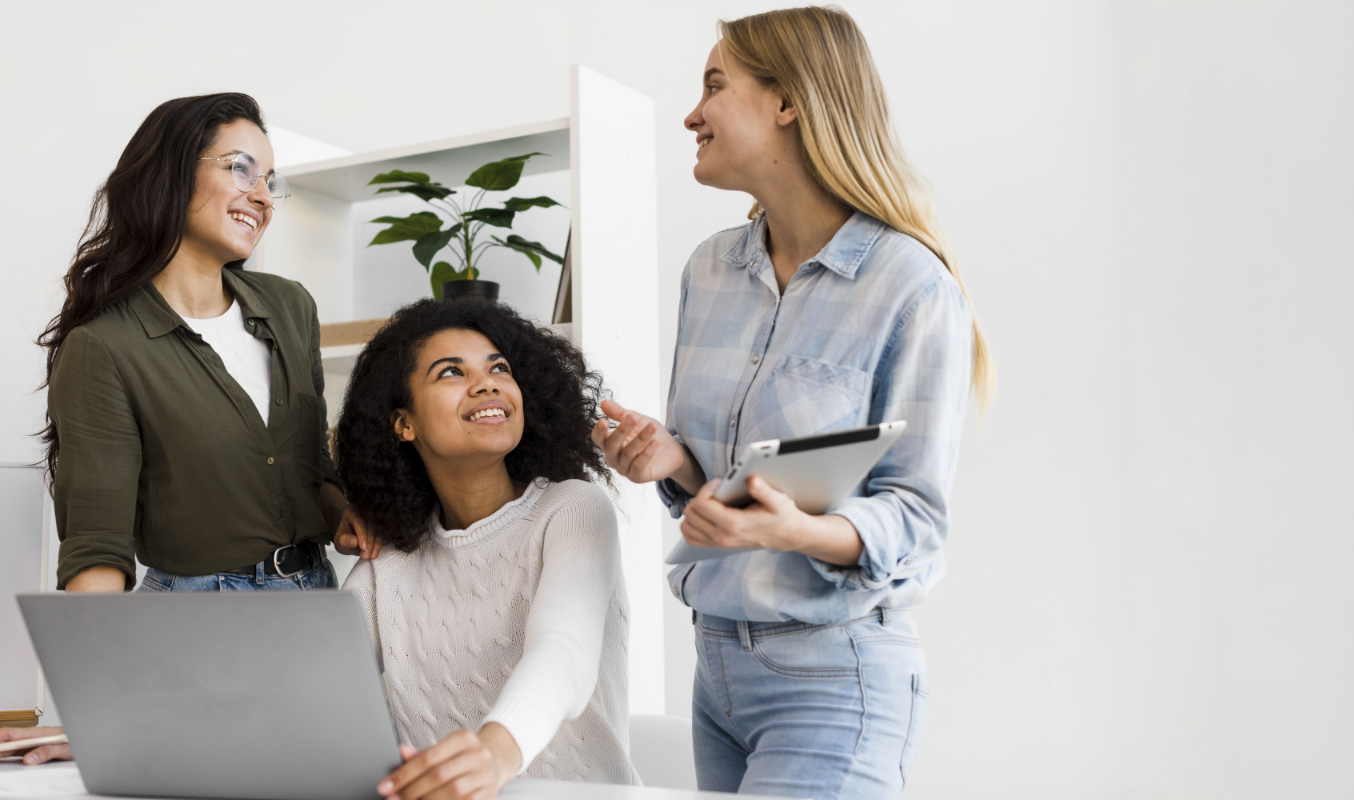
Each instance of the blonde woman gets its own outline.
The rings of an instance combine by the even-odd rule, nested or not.
[[[696,179],[703,184],[754,195],[751,223],[716,234],[694,251],[682,278],[681,309],[667,426],[612,402],[602,406],[618,427],[599,422],[592,434],[613,467],[633,482],[654,482],[693,546],[759,549],[677,567],[669,575],[673,594],[694,609],[698,658],[693,700],[694,736],[700,789],[815,798],[884,798],[898,794],[917,752],[929,691],[923,653],[909,611],[942,578],[951,489],[967,399],[974,386],[985,395],[990,368],[985,345],[922,182],[907,164],[894,137],[881,84],[862,34],[847,13],[829,7],[772,11],[720,24],[721,37],[704,66],[702,99],[684,123],[697,137]],[[907,431],[850,499],[826,516],[801,513],[789,497],[753,480],[754,505],[741,510],[724,507],[710,495],[743,444],[898,419],[907,420]]]

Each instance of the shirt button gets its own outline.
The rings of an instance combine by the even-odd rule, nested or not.
[[[755,353],[752,357],[752,362],[754,365],[759,363],[760,359],[760,355]]]
[[[274,458],[272,457],[268,457],[267,460],[267,464],[272,465],[274,462]]]
[[[275,404],[279,406],[281,406],[283,402],[281,398],[276,398],[275,400]]]
[[[731,419],[730,422],[730,428],[732,428],[736,427],[736,419]]]
[[[251,327],[255,325],[255,321],[251,319],[249,320],[248,320],[246,324]]]

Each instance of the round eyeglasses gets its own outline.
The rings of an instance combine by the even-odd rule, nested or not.
[[[259,165],[253,157],[246,153],[239,153],[231,158],[202,158],[198,160],[212,160],[230,162],[232,175],[236,188],[245,193],[251,192],[261,177]],[[288,196],[289,198],[287,180],[279,173],[272,171],[266,177],[266,185],[273,199],[273,209],[279,209],[283,207]]]

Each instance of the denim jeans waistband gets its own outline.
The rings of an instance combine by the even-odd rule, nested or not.
[[[736,620],[700,613],[696,613],[696,623],[705,634],[718,638],[740,639],[749,638],[762,638],[796,633],[814,629],[842,626],[867,621],[876,621],[884,626],[897,627],[899,633],[916,637],[915,626],[906,609],[893,609],[877,607],[864,615],[833,624],[819,624],[796,621],[766,622]]]

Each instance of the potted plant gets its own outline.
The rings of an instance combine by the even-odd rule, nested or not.
[[[527,160],[542,153],[531,153],[489,163],[477,168],[464,183],[480,191],[467,194],[464,205],[451,198],[457,193],[423,173],[395,170],[377,175],[367,185],[398,184],[382,187],[376,194],[398,192],[417,196],[436,210],[418,212],[405,217],[381,216],[371,222],[390,225],[375,236],[368,246],[413,240],[413,255],[428,272],[434,297],[440,299],[467,294],[479,294],[497,300],[497,282],[479,280],[480,271],[477,265],[482,254],[492,247],[504,247],[525,254],[539,273],[543,257],[562,264],[563,259],[540,244],[512,234],[502,238],[491,234],[486,242],[481,235],[485,226],[510,229],[516,214],[534,208],[560,205],[550,197],[510,198],[500,207],[483,207],[486,192],[507,191],[517,185]],[[451,253],[452,261],[432,261],[444,249]],[[444,220],[438,211],[451,219]]]

